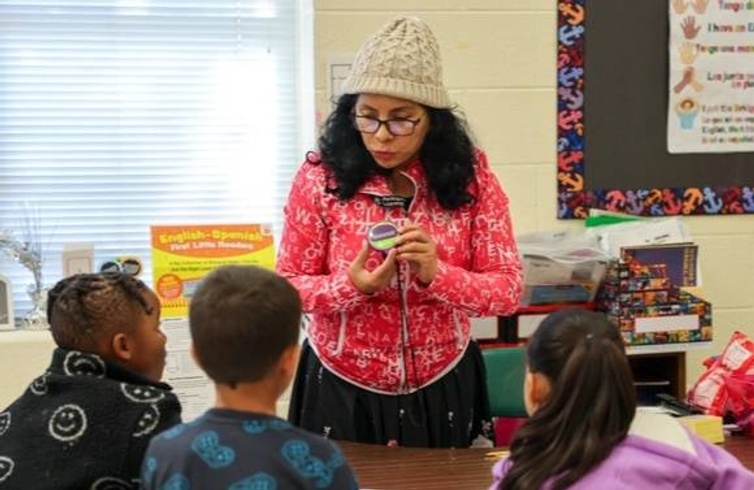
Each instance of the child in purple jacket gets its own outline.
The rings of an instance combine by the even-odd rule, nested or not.
[[[494,481],[490,490],[527,489],[618,489],[754,490],[754,473],[747,470],[729,453],[690,434],[673,418],[663,414],[638,411],[632,376],[620,334],[601,314],[578,309],[556,311],[544,320],[531,339],[527,348],[527,371],[524,390],[524,398],[530,418],[517,432],[511,445],[511,457],[499,461],[493,469]]]

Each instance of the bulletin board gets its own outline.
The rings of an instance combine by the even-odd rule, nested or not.
[[[669,5],[667,0],[558,0],[557,44],[557,159],[558,217],[562,219],[586,218],[590,207],[645,216],[742,214],[754,212],[754,153],[706,153],[670,154],[667,149],[668,71],[668,33]]]

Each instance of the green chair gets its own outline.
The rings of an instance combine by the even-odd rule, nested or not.
[[[486,380],[489,396],[491,415],[495,417],[527,417],[523,396],[523,390],[525,375],[525,349],[521,347],[482,348],[486,372]]]

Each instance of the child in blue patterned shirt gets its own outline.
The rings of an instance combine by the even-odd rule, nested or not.
[[[298,338],[301,315],[301,303],[297,291],[287,280],[268,270],[249,266],[224,266],[210,273],[199,286],[191,301],[189,318],[195,360],[215,383],[216,405],[193,422],[174,427],[152,440],[142,467],[142,484],[144,489],[271,489],[358,489],[354,475],[338,448],[330,441],[293,426],[276,416],[276,402],[291,382],[299,352]]]

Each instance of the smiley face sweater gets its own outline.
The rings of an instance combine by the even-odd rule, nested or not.
[[[139,484],[139,469],[151,436],[180,423],[180,404],[168,385],[151,381],[94,354],[56,349],[48,370],[33,381],[22,395],[0,414],[0,490],[42,490],[49,489],[104,490],[137,489]]]

